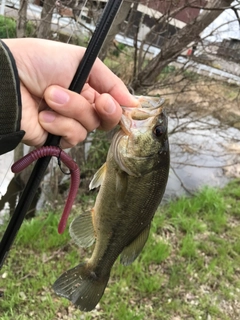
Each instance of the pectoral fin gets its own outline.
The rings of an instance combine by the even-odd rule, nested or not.
[[[138,256],[142,250],[148,238],[150,229],[150,223],[135,239],[131,244],[124,248],[124,249],[122,252],[120,260],[121,263],[126,266],[132,263]]]
[[[104,179],[106,171],[106,163],[104,163],[100,168],[94,175],[94,176],[89,185],[89,190],[91,190],[98,187],[102,184],[102,182]]]
[[[95,239],[94,229],[92,221],[92,216],[91,212],[86,212],[88,213],[83,213],[79,216],[74,219],[70,225],[69,229],[70,235],[74,241],[78,246],[83,247],[85,248],[90,246],[94,243]]]

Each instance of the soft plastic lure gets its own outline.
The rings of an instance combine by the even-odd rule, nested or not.
[[[61,161],[69,168],[71,176],[71,181],[69,193],[65,205],[63,213],[58,226],[58,233],[62,234],[66,226],[68,217],[70,213],[73,204],[78,191],[78,189],[80,182],[80,171],[78,166],[76,162],[66,153],[60,148],[55,146],[44,146],[35,150],[34,150],[25,156],[14,163],[11,168],[13,173],[18,173],[27,167],[33,162],[43,157],[49,156],[53,156],[57,157],[59,161]]]

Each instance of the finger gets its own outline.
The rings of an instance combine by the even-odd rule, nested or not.
[[[110,130],[116,126],[119,122],[122,114],[122,109],[118,103],[108,94],[103,94],[96,98],[95,105],[95,107],[100,119],[100,124],[99,128],[105,130]]]
[[[53,111],[43,111],[39,113],[39,121],[44,130],[54,135],[62,136],[61,143],[61,148],[69,148],[74,146],[85,139],[87,135],[87,131],[85,127],[84,127],[77,121],[73,119],[65,117]]]
[[[83,96],[88,102],[92,104],[95,103],[96,98],[100,95],[98,92],[87,83],[86,82],[81,92],[81,96]]]
[[[25,86],[21,84],[22,109],[21,130],[22,130],[26,131],[22,141],[22,142],[30,146],[40,146],[43,144],[47,137],[47,132],[45,132],[41,126],[38,121],[38,115],[39,103],[38,99],[34,99],[29,93]]]
[[[58,86],[50,86],[45,90],[44,95],[45,100],[50,108],[55,111],[62,116],[74,119],[80,123],[87,131],[91,131],[95,129],[100,126],[100,121],[95,109],[93,105],[88,102],[85,98],[78,94],[74,92],[62,88]]]
[[[22,39],[6,39],[4,40],[9,47],[16,60],[20,79],[34,96],[41,98],[45,88],[53,84],[66,88],[68,88],[79,64],[84,54],[85,49],[78,46],[40,39],[35,39],[26,38]],[[118,103],[130,107],[135,107],[137,102],[120,79],[109,69],[102,63],[100,59],[96,59],[89,77],[89,85],[100,93],[108,93],[113,96]],[[25,48],[28,48],[26,56]],[[57,57],[53,60],[51,57]]]
[[[109,93],[120,105],[130,107],[137,107],[138,103],[137,99],[132,96],[125,85],[121,79],[119,78],[98,59],[97,59],[93,67],[89,77],[89,82],[90,86],[97,90],[100,93]],[[104,79],[102,78],[104,74]]]

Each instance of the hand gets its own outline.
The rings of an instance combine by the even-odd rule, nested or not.
[[[62,136],[60,144],[61,148],[67,148],[75,145],[86,138],[87,133],[97,128],[109,130],[118,124],[121,117],[122,111],[120,105],[131,107],[137,106],[137,102],[134,97],[130,94],[121,80],[116,76],[98,59],[96,60],[86,83],[80,94],[72,92],[67,89],[84,54],[85,49],[81,47],[47,40],[26,38],[22,39],[5,39],[4,41],[7,45],[14,56],[17,66],[20,79],[22,102],[22,114],[21,129],[26,132],[23,142],[29,145],[38,146],[42,146],[46,140],[49,132],[55,135]]]

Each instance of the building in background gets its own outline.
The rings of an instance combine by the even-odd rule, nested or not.
[[[138,40],[142,40],[145,39],[147,43],[160,48],[164,39],[173,35],[180,29],[193,20],[196,19],[199,14],[201,9],[206,3],[206,1],[199,0],[191,2],[195,7],[189,7],[185,5],[190,1],[182,0],[176,2],[172,1],[152,0],[141,0],[135,12],[130,11],[126,21],[125,22],[125,26],[123,33],[130,38],[134,38],[134,37],[138,29]],[[157,23],[157,27],[149,34],[150,29]],[[132,11],[134,7],[132,4]]]

